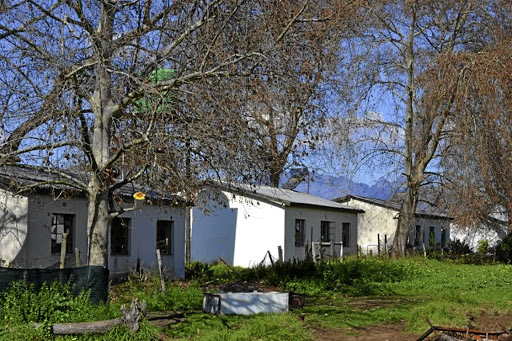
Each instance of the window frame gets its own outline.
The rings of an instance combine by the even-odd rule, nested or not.
[[[421,246],[421,225],[415,225],[415,231],[414,242],[414,246],[417,247]]]
[[[295,219],[294,234],[294,243],[295,247],[303,247],[305,244],[305,219]],[[296,237],[300,236],[299,237],[299,238]]]
[[[123,217],[116,217],[111,221],[110,228],[110,256],[130,256],[131,252],[131,218]],[[114,238],[114,232],[117,231],[117,225],[114,224],[120,221],[119,226],[126,228],[126,233],[124,234],[122,239],[124,239],[126,243],[125,251],[114,251],[114,242],[115,240],[117,245],[117,241],[118,237]]]
[[[436,237],[435,228],[434,226],[430,226],[429,229],[429,246],[431,247],[435,247],[435,241]]]
[[[323,242],[330,242],[331,240],[331,235],[330,231],[331,227],[331,222],[329,221],[321,221],[320,232],[320,241]],[[327,235],[327,239],[326,237]]]
[[[74,247],[74,235],[75,215],[67,213],[51,213],[50,238],[50,251],[52,255],[61,254],[62,234],[66,232],[66,225],[68,224],[67,232],[68,234],[66,240],[66,254],[72,254]],[[54,232],[54,228],[57,229],[59,225],[63,225],[63,232]],[[63,217],[62,224],[55,220],[59,217]],[[59,243],[57,242],[59,234],[61,237],[61,242]],[[55,234],[55,240],[53,237]]]
[[[171,218],[171,220],[158,220],[156,224],[156,236],[155,245],[156,249],[160,250],[161,255],[173,255],[173,240],[174,226],[174,222]],[[165,228],[164,232],[165,236],[162,236],[158,232]],[[164,242],[164,247],[158,245],[163,242]],[[163,241],[163,238],[168,239],[168,242]],[[160,226],[163,224],[168,224],[168,226]]]
[[[342,222],[342,246],[345,247],[350,247],[350,230],[351,224],[347,222]]]

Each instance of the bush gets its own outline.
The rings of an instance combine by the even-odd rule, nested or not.
[[[75,296],[73,293],[74,286],[70,283],[64,284],[56,281],[50,285],[44,283],[40,290],[36,292],[32,284],[22,281],[12,282],[10,289],[6,292],[0,295],[0,316],[5,324],[26,324],[30,322],[40,322],[57,323],[82,321],[92,317],[90,312],[93,305],[90,301],[88,292],[82,292]]]
[[[496,253],[496,260],[506,263],[511,263],[512,261],[512,233],[509,233],[506,237],[497,244],[495,249]]]
[[[469,245],[463,241],[456,239],[458,240],[454,240],[450,241],[446,250],[447,253],[452,256],[460,256],[465,254],[469,254],[473,253]]]

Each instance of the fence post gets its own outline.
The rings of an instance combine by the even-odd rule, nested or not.
[[[80,267],[80,252],[79,248],[75,248],[75,257],[76,267]]]
[[[378,256],[380,256],[381,245],[380,244],[380,234],[377,235],[378,239],[378,243],[377,247],[378,245],[378,251],[377,249],[378,253]]]
[[[67,240],[68,232],[64,232],[62,235],[61,251],[60,258],[60,269],[64,269],[65,267],[66,256]]]
[[[280,244],[278,247],[278,254],[279,262],[281,262],[282,264],[283,260],[283,254],[282,247]]]
[[[158,266],[160,278],[162,293],[165,294],[165,283],[162,272],[162,262],[161,258],[160,249],[156,249],[156,253]]]
[[[384,253],[387,257],[388,256],[387,247],[387,236],[385,233],[384,238]]]
[[[334,258],[335,258],[335,247],[334,240],[332,240],[330,241],[330,245],[331,257]]]

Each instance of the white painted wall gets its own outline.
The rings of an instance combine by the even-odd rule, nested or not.
[[[207,262],[216,262],[221,257],[230,264],[237,266],[249,267],[257,264],[262,261],[268,251],[277,258],[277,248],[284,245],[284,231],[285,211],[281,205],[246,197],[212,188],[208,188],[199,194],[193,211],[191,256],[192,260]]]
[[[58,266],[60,259],[60,254],[51,254],[51,234],[52,214],[75,214],[73,234],[74,235],[73,248],[79,248],[81,255],[81,263],[86,265],[87,249],[87,204],[85,198],[65,198],[55,199],[50,195],[30,195],[28,198],[28,231],[27,256],[28,260],[27,265],[28,268],[45,268],[54,266]],[[67,255],[66,260],[67,266],[75,266],[75,260],[74,255]]]
[[[355,199],[352,199],[345,204],[354,207],[360,207],[365,213],[359,214],[358,223],[358,243],[361,247],[362,253],[366,254],[371,252],[376,254],[378,250],[378,234],[380,234],[381,252],[383,249],[385,235],[387,235],[388,246],[392,245],[397,225],[397,218],[398,212],[395,210],[379,206]],[[421,234],[420,243],[425,242],[425,245],[428,249],[429,229],[432,225],[435,229],[435,243],[441,243],[442,235],[442,230],[448,229],[446,243],[450,240],[449,230],[450,226],[450,221],[445,219],[423,218],[416,217],[414,221],[414,226],[421,225]],[[409,234],[409,240],[414,243],[414,235],[415,231],[411,230]]]
[[[2,203],[6,202],[11,206],[15,205],[15,210],[11,209],[19,219],[16,224],[17,236],[26,236],[24,243],[12,243],[10,248],[4,248],[2,244],[12,241],[11,233],[3,237],[3,230],[11,225],[7,224],[0,228],[0,255],[18,253],[16,257],[12,262],[15,266],[30,268],[44,268],[57,266],[60,260],[60,254],[51,254],[51,237],[50,232],[52,220],[52,214],[74,214],[73,248],[79,248],[81,255],[81,265],[86,264],[87,250],[87,202],[85,198],[55,198],[49,195],[31,195],[27,197],[13,197],[7,191],[7,196],[2,197],[0,191],[0,213],[2,207]],[[184,234],[185,212],[183,208],[166,206],[150,205],[141,205],[137,210],[123,214],[122,217],[131,218],[130,241],[130,254],[126,256],[111,256],[109,251],[109,270],[114,274],[128,271],[135,268],[139,257],[142,268],[156,268],[156,225],[158,220],[174,220],[173,239],[173,250],[172,255],[162,255],[163,266],[169,269],[176,277],[184,277]],[[75,255],[68,255],[66,259],[67,266],[75,267]]]
[[[475,227],[471,227],[467,228],[458,226],[452,224],[451,231],[451,240],[459,240],[470,246],[473,251],[477,251],[480,241],[487,240],[489,244],[489,247],[495,247],[507,234],[509,232],[505,223],[501,226],[488,226],[483,224]]]
[[[4,266],[11,265],[21,267],[25,265],[26,261],[26,254],[27,250],[25,246],[27,237],[27,222],[28,200],[25,196],[12,195],[12,193],[0,189],[0,266]]]
[[[358,214],[354,212],[345,212],[337,210],[332,210],[320,208],[302,207],[286,207],[286,238],[284,252],[284,259],[303,259],[305,256],[305,247],[295,247],[295,219],[305,219],[305,243],[311,248],[311,241],[320,241],[321,233],[321,221],[326,221],[333,222],[336,228],[335,237],[335,242],[342,242],[342,223],[350,223],[350,242],[348,247],[344,246],[343,251],[343,255],[355,254],[357,252]],[[339,247],[336,247],[336,255],[340,252]]]
[[[158,220],[172,220],[174,223],[172,234],[172,255],[161,255],[163,266],[170,271],[176,276],[182,278],[184,277],[185,267],[184,259],[185,255],[185,209],[178,207],[163,206],[153,205],[140,205],[136,210],[122,214],[120,217],[131,219],[130,236],[130,244],[129,255],[125,256],[115,256],[109,255],[109,268],[112,273],[123,273],[131,269],[135,269],[138,257],[142,268],[157,269],[156,246],[156,228]]]

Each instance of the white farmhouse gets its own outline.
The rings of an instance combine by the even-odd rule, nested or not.
[[[238,185],[232,186],[212,185],[204,189],[198,196],[192,214],[191,259],[204,262],[216,262],[221,258],[229,264],[237,266],[249,267],[261,263],[269,252],[277,259],[279,247],[283,251],[283,260],[301,259],[305,257],[306,247],[311,248],[312,242],[330,242],[343,243],[343,255],[353,254],[357,253],[358,213],[362,212],[359,208],[351,207],[318,197],[290,190],[261,186]],[[336,255],[340,254],[340,244],[335,249]]]
[[[396,203],[382,200],[352,195],[348,195],[333,200],[345,204],[351,207],[356,207],[361,208],[365,212],[359,215],[357,241],[363,254],[377,254],[380,242],[381,252],[383,252],[384,248],[389,249],[393,242],[394,235],[397,227],[398,215],[400,209],[400,205]],[[415,249],[432,248],[441,245],[445,246],[449,243],[450,237],[450,223],[454,219],[442,214],[434,214],[423,211],[417,210],[414,218],[413,229],[409,232],[408,241],[408,248]],[[387,240],[387,246],[383,245]]]
[[[75,249],[79,250],[81,265],[87,265],[87,201],[83,194],[77,191],[51,186],[37,186],[38,181],[47,174],[20,169],[16,170],[1,168],[0,174],[0,265],[22,268],[54,268],[59,266],[60,255],[64,232],[68,233],[66,240],[66,267],[76,267]],[[108,260],[110,274],[125,273],[139,265],[144,268],[155,268],[157,263],[156,248],[160,249],[163,266],[170,270],[176,277],[184,277],[184,266],[185,211],[183,207],[171,205],[169,201],[162,200],[157,204],[139,203],[133,211],[123,213],[112,221],[109,233]],[[34,187],[31,191],[15,193],[21,187]],[[134,194],[126,192],[125,199]]]

